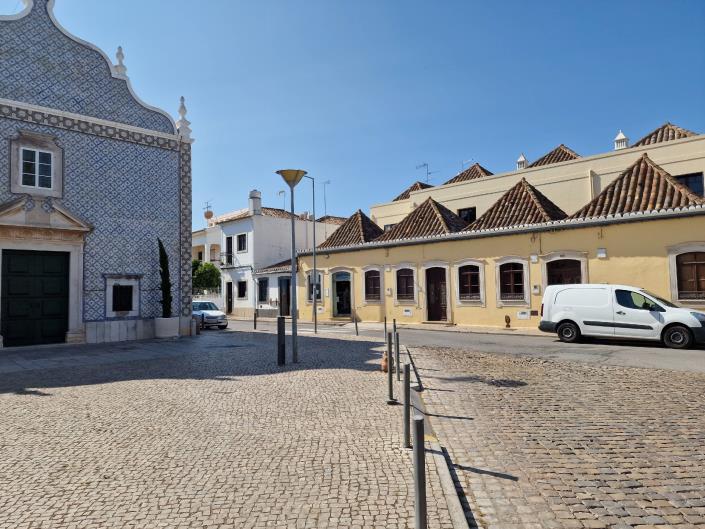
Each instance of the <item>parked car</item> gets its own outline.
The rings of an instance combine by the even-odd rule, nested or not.
[[[549,285],[544,291],[539,329],[545,332],[556,332],[561,341],[570,343],[579,341],[582,335],[606,338],[621,338],[661,341],[669,348],[685,349],[696,343],[705,345],[705,312],[680,307],[645,290],[633,286],[598,284]]]
[[[192,302],[192,314],[199,319],[203,328],[216,326],[220,329],[225,329],[228,325],[226,314],[218,309],[214,302]]]

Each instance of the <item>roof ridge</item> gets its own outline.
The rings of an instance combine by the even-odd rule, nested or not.
[[[644,146],[656,143],[660,143],[666,141],[671,141],[675,139],[679,139],[686,137],[696,136],[699,134],[697,133],[679,126],[667,120],[665,123],[657,127],[632,144],[632,147]],[[654,136],[658,136],[659,132],[664,131],[669,129],[680,134],[680,137],[665,139],[654,138],[652,142],[651,140]]]
[[[696,205],[705,205],[705,200],[694,193],[686,186],[682,184],[665,170],[657,164],[645,152],[624,170],[595,197],[568,218],[575,219],[603,216],[609,214],[621,214],[634,213],[635,211],[631,209],[635,199],[641,198],[641,204],[637,211],[657,211],[677,207],[686,207],[679,204],[673,204],[680,199],[663,192],[661,186],[657,186],[655,198],[653,189],[649,189],[649,204],[642,204],[647,190],[640,181],[639,174],[634,174],[636,169],[643,163],[652,169],[655,175],[673,189],[675,195],[680,195],[681,200],[684,198]],[[632,195],[634,186],[638,186],[642,197]],[[621,187],[625,181],[629,184],[631,179],[635,181],[626,190]],[[654,180],[650,178],[648,185],[655,186]],[[620,211],[613,211],[616,206]],[[630,211],[625,211],[625,203],[628,210]]]
[[[547,212],[543,205],[539,200],[534,191],[536,191],[534,187],[527,181],[525,177],[522,177],[521,181],[519,182],[523,184],[524,189],[528,194],[532,201],[539,210],[542,215],[546,220],[550,220],[550,217]]]
[[[705,204],[705,198],[701,197],[679,181],[668,172],[650,158],[645,151],[638,161],[643,160],[651,165],[655,169],[661,172],[663,177],[670,183],[683,192],[689,199],[693,200],[697,203]]]
[[[433,210],[442,227],[446,233],[450,233],[448,225],[443,215],[438,207],[440,204],[431,197],[429,197],[426,202],[429,202],[430,206]]]

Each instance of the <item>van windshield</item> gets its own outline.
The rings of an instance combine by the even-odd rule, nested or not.
[[[679,306],[656,295],[646,290],[642,290],[643,293],[648,296],[652,298],[662,304],[668,307],[673,308],[680,308]]]

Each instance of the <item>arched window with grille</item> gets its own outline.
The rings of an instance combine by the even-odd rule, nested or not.
[[[705,300],[705,252],[688,252],[676,255],[676,268],[678,292],[678,299],[683,300]]]
[[[500,301],[526,301],[525,288],[525,272],[524,265],[519,262],[507,262],[499,266],[499,277]]]
[[[481,286],[480,269],[478,265],[466,265],[458,268],[458,277],[459,299],[463,301],[477,301],[481,300]]]
[[[415,301],[414,278],[414,271],[410,268],[401,268],[396,271],[396,296],[398,301]]]
[[[364,274],[365,300],[368,301],[381,301],[381,285],[380,270],[367,270]]]

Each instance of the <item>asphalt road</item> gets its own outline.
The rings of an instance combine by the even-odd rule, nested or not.
[[[591,340],[576,344],[567,344],[560,342],[554,335],[536,336],[467,332],[409,329],[399,329],[402,344],[410,346],[425,346],[459,348],[482,352],[506,354],[519,354],[550,359],[576,361],[596,364],[665,369],[705,373],[705,348],[685,350],[671,350],[649,342],[626,341],[614,342]],[[319,325],[319,333],[329,335],[333,334],[342,337],[354,335],[354,328],[329,325]],[[383,332],[376,329],[367,329],[360,325],[359,335],[383,342]],[[230,321],[229,329],[237,331],[252,331],[252,321]],[[258,331],[276,332],[276,323],[272,321],[260,321],[258,323]],[[299,334],[313,335],[313,326],[308,323],[299,323]],[[287,333],[290,326],[287,321]]]

